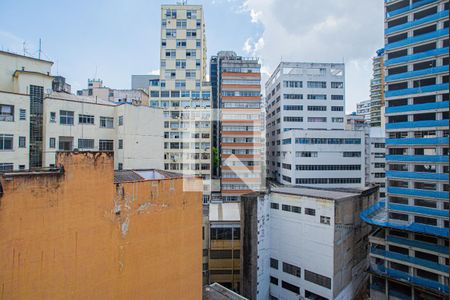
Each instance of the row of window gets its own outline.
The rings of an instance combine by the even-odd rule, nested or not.
[[[297,178],[296,180],[296,184],[357,184],[361,183],[361,178]]]
[[[208,99],[211,97],[211,93],[208,91],[193,91],[185,90],[181,91],[173,90],[171,91],[150,91],[150,96],[156,98],[160,97],[163,98],[189,98],[198,99],[202,98],[203,99]],[[174,107],[180,107],[180,101],[169,101],[167,100],[160,106],[165,107],[169,107],[170,104]]]
[[[327,88],[327,82],[325,81],[307,81],[307,88]],[[303,81],[283,81],[283,87],[288,88],[303,88]],[[341,89],[345,86],[343,82],[331,82],[331,88],[336,88]]]
[[[302,100],[303,98],[303,94],[283,94],[283,98],[287,100]],[[331,100],[344,100],[344,95],[332,95],[330,96]],[[326,96],[325,94],[325,99],[314,99],[317,98],[313,95],[307,95],[307,99],[318,100],[326,100]],[[322,98],[322,96],[321,96],[318,98]],[[278,99],[277,97],[277,101],[278,103]]]
[[[14,110],[14,105],[10,105],[0,104],[0,121],[2,121],[13,122],[15,113]],[[19,120],[26,120],[26,109],[19,109]]]
[[[74,139],[73,137],[68,137],[60,136],[58,142],[58,149],[64,151],[72,151],[74,147],[73,143]],[[78,139],[78,149],[95,149],[95,139]],[[114,140],[105,140],[99,139],[99,151],[114,151]],[[49,148],[53,149],[56,148],[56,138],[52,137],[49,140]],[[123,149],[123,140],[119,138],[118,143],[118,149]]]
[[[14,135],[10,134],[0,134],[0,151],[6,151],[13,150],[14,148]],[[18,148],[26,148],[26,137],[22,136],[19,136],[18,139]]]
[[[60,110],[59,115],[59,123],[63,125],[74,125],[74,118],[75,112],[71,111]],[[95,124],[95,115],[79,114],[78,117],[78,124],[93,125]],[[114,121],[114,117],[108,117],[100,116],[100,128],[113,128]],[[56,112],[50,112],[50,122],[55,124],[56,120]],[[123,125],[123,116],[119,116],[118,121],[119,126]]]
[[[299,214],[301,214],[302,209],[300,207],[292,205],[282,204],[282,210]],[[316,210],[311,208],[304,208],[304,214],[312,216],[316,216]],[[320,216],[320,223],[328,225],[330,225],[331,218],[326,216]],[[271,209],[279,210],[279,203],[273,202],[272,201],[270,205]]]

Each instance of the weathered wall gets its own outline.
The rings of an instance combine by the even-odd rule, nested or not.
[[[182,178],[130,183],[113,186],[113,158],[107,153],[62,153],[60,159],[65,169],[64,175],[15,176],[11,181],[1,180],[4,192],[0,200],[0,299],[200,299],[202,282],[201,263],[201,192],[182,193]]]

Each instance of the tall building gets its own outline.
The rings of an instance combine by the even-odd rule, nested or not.
[[[173,171],[202,176],[205,184],[204,189],[205,202],[209,201],[210,191],[211,165],[211,88],[209,82],[206,82],[206,49],[204,15],[201,5],[176,4],[178,5],[161,5],[161,37],[160,60],[160,73],[159,80],[153,80],[149,86],[150,106],[155,107],[162,107],[164,111],[164,146],[165,150],[164,161],[164,169]]]
[[[357,104],[356,114],[364,116],[365,123],[370,124],[371,116],[371,100],[365,100],[358,103]]]
[[[377,55],[372,59],[373,73],[370,83],[370,127],[382,127],[384,124],[384,118],[383,109],[385,105],[384,96],[384,49],[380,49],[376,51]]]
[[[371,296],[376,299],[385,299],[394,297],[400,299],[449,299],[449,227],[448,154],[449,76],[448,61],[449,57],[448,18],[449,1],[385,1],[385,52],[386,152],[387,197],[385,202],[381,202],[364,212],[361,216],[368,222],[378,227],[370,238],[370,248]]]
[[[364,176],[364,133],[359,131],[344,130],[345,104],[345,68],[344,64],[312,63],[281,62],[269,79],[266,84],[266,104],[267,176],[280,183],[290,185],[297,184],[309,186],[332,187],[363,187],[365,183]]]
[[[2,297],[9,299],[178,299],[200,299],[202,294],[201,255],[201,236],[202,192],[185,190],[186,181],[193,185],[202,184],[198,178],[186,178],[179,174],[154,169],[114,171],[113,153],[97,152],[59,152],[55,168],[38,172],[18,171],[0,175],[0,246]]]
[[[367,282],[367,239],[371,228],[359,218],[359,212],[378,201],[378,187],[370,187],[344,190],[296,187],[273,187],[267,194],[254,193],[243,196],[241,203],[241,228],[242,238],[241,261],[241,294],[250,299],[319,299],[364,299],[364,292]]]
[[[261,103],[260,66],[258,59],[242,57],[231,51],[224,51],[211,58],[211,84],[215,94],[213,98],[213,105],[218,122],[214,122],[215,130],[215,135],[219,137],[215,142],[220,166],[218,172],[221,177],[221,196],[224,201],[238,201],[241,195],[253,191],[258,191],[262,189],[264,180],[264,123]]]

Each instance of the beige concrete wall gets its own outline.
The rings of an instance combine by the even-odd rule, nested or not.
[[[62,153],[59,160],[65,170],[64,174],[12,176],[8,179],[0,178],[4,193],[0,198],[0,299],[200,299],[202,286],[201,257],[201,217],[202,211],[201,192],[183,193],[183,178],[155,180],[113,185],[113,163],[112,154],[89,152],[75,153]]]

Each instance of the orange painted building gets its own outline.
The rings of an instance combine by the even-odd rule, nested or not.
[[[202,291],[202,203],[201,180],[196,178],[184,178],[180,175],[159,170],[121,171],[114,173],[112,154],[93,152],[70,153],[58,153],[58,169],[49,171],[4,173],[0,178],[0,299],[201,299]],[[186,191],[187,184],[195,188]]]

